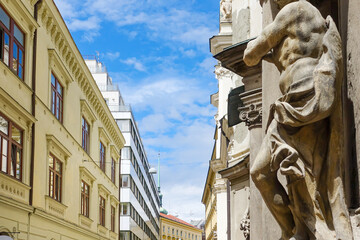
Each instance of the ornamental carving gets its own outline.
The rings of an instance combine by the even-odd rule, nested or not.
[[[250,126],[258,125],[262,123],[262,109],[261,104],[251,104],[248,106],[244,107],[240,107],[238,108],[239,112],[240,112],[239,117],[242,122],[245,122],[246,126],[252,127]]]
[[[248,206],[243,217],[240,223],[240,230],[243,231],[244,236],[246,240],[249,240],[250,238],[250,211]]]
[[[230,21],[232,17],[232,0],[221,0],[220,3],[221,19],[221,20]]]

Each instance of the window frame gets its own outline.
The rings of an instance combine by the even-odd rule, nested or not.
[[[62,202],[62,192],[63,188],[62,184],[63,180],[63,162],[56,157],[55,155],[50,152],[49,155],[49,197],[59,202]],[[60,163],[60,172],[59,174],[56,170],[56,163]],[[58,176],[60,180],[59,181],[59,186],[54,183],[56,183],[55,178],[56,180],[56,176]],[[53,162],[53,166],[51,169],[50,164],[50,157],[52,157]],[[53,189],[51,192],[51,184],[53,184]]]
[[[101,140],[100,143],[99,150],[100,154],[99,158],[100,162],[100,168],[105,174],[106,170],[106,147]]]
[[[116,214],[116,210],[114,206],[112,204],[111,206],[111,229],[109,229],[113,232],[115,232],[115,224]]]
[[[24,142],[23,140],[24,130],[17,125],[17,124],[10,120],[10,119],[0,112],[0,117],[2,117],[8,123],[7,130],[8,131],[7,135],[1,131],[0,132],[0,172],[1,172],[17,180],[22,182],[23,172],[23,148]],[[13,144],[15,146],[17,150],[20,150],[19,167],[19,174],[17,174],[17,159],[13,159],[12,156],[12,148]],[[21,136],[20,137],[20,143],[13,139],[12,134],[12,130],[13,126],[19,130]],[[6,172],[2,170],[3,166],[3,146],[4,140],[8,142],[7,143],[6,149],[7,147],[6,154],[5,158],[6,160]]]
[[[111,180],[115,185],[116,183],[116,163],[114,159],[115,158],[111,158],[112,162],[111,160]]]
[[[0,59],[17,77],[23,81],[24,81],[25,63],[26,34],[11,16],[5,9],[1,4],[0,7],[2,9],[9,19],[9,30],[5,25],[5,24],[0,21],[0,32],[1,38],[0,55]],[[4,52],[5,47],[4,40],[4,34],[2,34],[1,30],[8,35],[9,38],[8,63],[5,62],[4,57]],[[17,64],[21,66],[22,68],[22,73],[20,77],[19,75],[19,67],[15,70],[13,65],[13,61],[12,61],[14,57],[13,50],[14,52],[14,44],[16,44],[17,48]],[[16,39],[14,30],[16,25],[17,28],[23,36],[23,45]],[[18,58],[19,58],[19,50],[23,51],[22,52],[22,66],[21,64]]]
[[[50,78],[51,86],[51,111],[54,116],[62,123],[63,123],[63,117],[64,97],[64,87],[58,79],[58,78],[54,72],[51,72],[51,80]],[[57,89],[59,85],[62,93],[60,94]],[[59,100],[61,104],[58,110],[57,108],[58,108],[57,104]],[[53,84],[53,80],[52,82],[53,77],[55,81],[55,87]],[[53,102],[54,100],[55,97],[55,102]]]
[[[81,214],[86,217],[89,218],[90,214],[89,209],[90,211],[89,203],[90,205],[90,185],[86,182],[83,180],[81,180]],[[87,186],[88,192],[88,193],[85,192]]]
[[[89,154],[90,148],[90,126],[88,122],[84,116],[83,115],[81,120],[82,136],[82,148],[83,148],[85,152]],[[87,126],[87,130],[86,128]]]
[[[105,227],[105,222],[106,206],[106,202],[105,198],[104,198],[101,196],[99,196],[99,224],[104,227]]]

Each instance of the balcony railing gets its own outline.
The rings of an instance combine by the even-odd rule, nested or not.
[[[127,112],[132,111],[131,106],[129,105],[108,105],[108,106],[110,110],[110,111],[115,112]]]

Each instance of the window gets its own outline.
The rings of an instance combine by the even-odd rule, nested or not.
[[[22,131],[15,124],[8,120],[4,117],[0,115],[0,154],[1,152],[0,165],[1,171],[21,181],[22,179],[22,146],[23,142]]]
[[[165,226],[163,226],[163,233],[165,233]]]
[[[105,226],[105,200],[104,198],[100,196],[99,199],[99,224],[103,226]]]
[[[62,181],[62,162],[57,159],[56,157],[51,154],[49,156],[49,196],[54,199],[60,202],[61,202]]]
[[[89,129],[89,125],[87,121],[86,121],[84,117],[82,117],[82,147],[88,154],[89,152],[89,138],[90,140],[89,132],[90,134]]]
[[[14,20],[8,16],[8,15],[0,6],[0,44],[1,42],[0,55],[1,59],[19,78],[23,80],[24,74],[24,38],[25,40],[24,34],[16,24]]]
[[[120,213],[122,215],[130,215],[129,207],[129,203],[121,203],[120,208],[121,206]]]
[[[174,234],[174,229],[172,229],[172,234]]]
[[[89,217],[89,186],[86,182],[82,181],[81,182],[81,214],[87,217]]]
[[[129,175],[121,175],[121,179],[122,183],[121,182],[121,187],[129,187]]]
[[[51,110],[55,117],[62,123],[63,121],[63,87],[53,73],[51,73]]]
[[[106,157],[105,153],[106,149],[103,143],[100,140],[100,167],[103,172],[105,172],[105,163]]]
[[[111,231],[114,232],[115,232],[115,207],[111,206]]]
[[[168,227],[168,232],[170,235],[170,227]]]
[[[112,157],[111,166],[111,179],[114,184],[115,184],[115,177],[116,169],[115,171],[116,167],[115,169],[116,164],[113,158]]]

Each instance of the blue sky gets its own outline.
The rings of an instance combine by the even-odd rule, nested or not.
[[[209,104],[211,94],[217,92],[217,81],[213,74],[215,62],[209,51],[209,38],[218,33],[219,0],[61,0],[55,0],[81,53],[85,55],[99,54],[100,59],[106,66],[114,83],[118,84],[121,92],[126,103],[131,105],[137,122],[150,164],[157,166],[157,152],[161,152],[161,186],[164,197],[163,205],[171,214],[176,215],[185,220],[204,218],[204,206],[200,203],[213,145],[213,136],[215,126],[213,116],[217,110]]]

